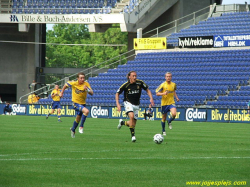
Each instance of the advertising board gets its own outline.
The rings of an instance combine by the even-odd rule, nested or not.
[[[212,48],[214,45],[214,37],[212,36],[199,36],[195,37],[179,37],[178,44],[179,48]]]

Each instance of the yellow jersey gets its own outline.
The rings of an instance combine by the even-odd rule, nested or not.
[[[162,97],[161,104],[162,106],[175,104],[174,97],[174,93],[176,89],[176,84],[172,82],[171,81],[169,85],[166,81],[164,82],[156,89],[156,93],[160,92],[161,93],[168,91],[168,94],[167,95],[163,95]]]
[[[72,101],[75,103],[82,104],[86,104],[87,92],[87,91],[83,89],[84,85],[85,85],[89,88],[87,89],[91,89],[90,84],[87,82],[82,83],[84,84],[79,84],[78,81],[68,81],[66,84],[66,86],[71,88],[72,90]]]
[[[54,93],[54,97],[52,97],[53,101],[60,101],[60,97],[59,96],[60,92],[59,88],[58,90],[54,89],[51,93],[51,97]]]
[[[34,94],[30,94],[28,97],[28,102],[29,104],[33,104],[38,102],[39,98],[38,96]]]

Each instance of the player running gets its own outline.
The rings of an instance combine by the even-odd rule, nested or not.
[[[169,72],[168,71],[165,75],[165,77],[166,81],[161,84],[156,90],[156,95],[158,96],[162,96],[161,104],[162,120],[161,119],[162,133],[165,137],[166,136],[165,127],[165,123],[167,115],[167,114],[170,110],[171,114],[171,118],[167,121],[169,129],[173,129],[172,128],[171,122],[175,119],[176,115],[176,108],[174,98],[175,97],[178,102],[179,100],[179,99],[176,93],[176,84],[172,82],[171,83],[172,78],[172,74]]]
[[[154,112],[151,104],[149,104],[149,106],[147,110],[146,109],[145,107],[144,120],[147,120],[147,116],[149,120],[153,120],[154,119],[153,115],[153,111]]]
[[[71,137],[74,138],[75,138],[75,130],[77,127],[80,121],[81,121],[79,129],[79,131],[82,135],[83,132],[84,124],[89,112],[89,111],[86,107],[86,103],[87,93],[91,95],[93,95],[93,91],[91,88],[89,83],[87,82],[85,82],[85,74],[81,72],[77,74],[77,81],[68,81],[63,87],[60,95],[62,98],[65,89],[69,87],[72,88],[72,96],[73,106],[75,110],[77,115],[75,120],[71,129]]]
[[[130,71],[127,75],[127,77],[128,81],[123,84],[122,85],[117,91],[117,92],[115,96],[117,108],[118,111],[121,111],[121,107],[119,101],[119,96],[123,91],[124,93],[124,106],[126,113],[129,117],[129,121],[124,121],[121,119],[119,120],[118,129],[121,129],[122,125],[128,126],[130,129],[131,134],[132,138],[132,142],[136,142],[135,132],[136,120],[137,122],[139,108],[141,93],[142,89],[146,90],[147,93],[150,99],[150,103],[154,106],[154,101],[151,92],[148,88],[148,84],[147,86],[142,80],[137,80],[137,75],[135,71]]]
[[[58,85],[55,85],[55,87],[53,91],[51,92],[51,96],[53,100],[52,105],[52,109],[50,113],[48,114],[47,114],[46,118],[47,120],[49,116],[54,113],[55,109],[57,109],[58,122],[62,122],[60,118],[61,118],[61,111],[60,98],[59,93],[60,95],[60,90]]]

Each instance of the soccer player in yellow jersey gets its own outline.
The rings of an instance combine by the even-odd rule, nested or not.
[[[161,122],[162,128],[162,133],[165,137],[166,134],[165,129],[165,123],[167,115],[167,114],[170,110],[171,114],[171,118],[167,121],[168,123],[169,129],[173,129],[172,128],[171,122],[175,119],[176,115],[176,109],[174,97],[175,97],[178,102],[179,100],[179,99],[176,93],[176,84],[172,82],[171,83],[172,78],[172,74],[169,72],[168,71],[165,75],[165,77],[166,81],[161,84],[156,90],[156,95],[158,96],[162,96],[161,105],[162,118]]]
[[[36,104],[40,98],[36,93],[33,93],[29,95],[28,98],[28,103],[31,104]]]
[[[75,130],[77,127],[80,121],[81,121],[79,129],[79,131],[82,135],[85,121],[88,115],[89,111],[86,107],[86,102],[87,94],[93,95],[93,91],[91,88],[89,83],[87,82],[85,82],[85,74],[81,72],[77,74],[77,81],[68,81],[64,86],[62,89],[60,96],[62,97],[65,89],[69,87],[72,89],[72,98],[73,106],[75,110],[77,115],[75,120],[71,129],[71,137],[74,138],[75,138]]]
[[[53,91],[51,92],[51,96],[53,100],[52,106],[52,110],[51,111],[46,117],[47,120],[49,116],[49,115],[53,114],[55,109],[57,108],[58,122],[62,122],[60,118],[61,118],[61,111],[60,98],[59,93],[60,95],[60,90],[58,85],[55,85],[55,87]]]

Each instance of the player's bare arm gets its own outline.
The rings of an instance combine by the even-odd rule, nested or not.
[[[115,98],[117,107],[117,111],[121,111],[121,107],[119,101],[119,93],[116,93]]]
[[[63,94],[65,90],[66,89],[69,87],[66,85],[64,85],[62,89],[60,94],[58,95],[61,97],[63,97]]]
[[[151,91],[148,89],[146,91],[150,99],[150,102],[152,106],[154,106],[154,102]]]
[[[168,93],[168,91],[164,91],[166,92],[157,92],[156,95],[159,96],[167,95]]]
[[[179,99],[176,93],[176,91],[174,91],[174,95],[177,101],[178,103],[179,101]]]

